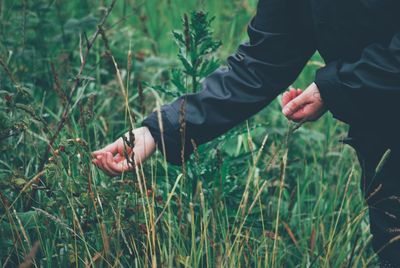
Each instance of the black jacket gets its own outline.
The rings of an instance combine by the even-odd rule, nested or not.
[[[319,88],[324,102],[329,110],[336,118],[349,124],[357,135],[376,133],[396,137],[400,111],[400,0],[260,0],[257,9],[257,13],[248,26],[249,41],[241,45],[236,53],[228,58],[228,68],[221,68],[204,80],[202,92],[184,96],[161,108],[163,131],[160,131],[157,113],[152,114],[142,123],[149,128],[158,145],[162,148],[161,132],[163,135],[167,160],[174,164],[180,164],[182,143],[179,119],[182,102],[185,98],[185,133],[184,137],[185,155],[189,155],[193,149],[191,140],[198,144],[202,144],[222,134],[259,111],[267,105],[295,80],[313,53],[318,50],[327,64],[317,72],[315,82]]]

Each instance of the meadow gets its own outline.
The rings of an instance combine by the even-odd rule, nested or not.
[[[182,167],[168,165],[159,151],[141,167],[119,177],[109,178],[91,163],[91,152],[115,140],[131,128],[137,127],[152,110],[195,88],[192,78],[182,57],[185,45],[180,38],[197,25],[211,35],[207,53],[196,55],[210,68],[196,76],[198,84],[212,70],[225,64],[225,60],[246,37],[246,27],[256,8],[256,0],[34,0],[0,0],[0,265],[6,267],[279,267],[376,267],[376,257],[372,250],[367,208],[359,188],[360,168],[352,148],[339,141],[346,137],[347,127],[327,114],[317,122],[299,125],[289,122],[282,114],[278,99],[259,113],[216,140],[198,147],[191,159]],[[303,89],[313,81],[315,71],[324,64],[316,53],[293,86]]]

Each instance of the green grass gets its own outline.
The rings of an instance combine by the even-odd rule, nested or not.
[[[118,71],[106,51],[104,41],[99,36],[90,51],[85,67],[72,97],[67,119],[50,152],[51,160],[42,168],[42,159],[62,117],[70,93],[81,65],[81,56],[86,48],[86,37],[90,38],[105,9],[99,9],[102,3],[107,7],[111,1],[16,1],[0,0],[0,115],[0,264],[9,268],[21,264],[48,267],[97,266],[156,267],[372,267],[377,264],[371,246],[366,207],[359,189],[360,170],[354,152],[338,141],[346,135],[346,126],[326,115],[316,123],[303,125],[297,131],[281,114],[277,101],[246,122],[218,139],[200,147],[184,169],[167,165],[159,152],[141,168],[119,178],[109,178],[91,165],[90,152],[116,139],[130,127],[129,113],[136,116],[135,125],[159,103],[168,102],[172,97],[154,87],[168,81],[169,70],[177,66],[177,48],[170,33],[174,29],[181,29],[181,16],[201,7],[215,17],[213,24],[215,38],[223,43],[217,54],[222,62],[246,36],[246,25],[255,10],[256,1],[118,0],[104,27],[110,50],[118,66]],[[303,88],[313,81],[314,72],[322,64],[319,56],[315,55],[294,85]],[[152,85],[144,87],[143,97],[139,92],[139,84]]]

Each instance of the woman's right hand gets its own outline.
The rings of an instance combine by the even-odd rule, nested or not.
[[[133,151],[134,155],[134,164],[139,165],[141,164],[155,152],[156,146],[154,139],[147,127],[142,127],[132,131],[134,135],[135,139],[133,148],[129,147],[124,141],[122,137],[118,139],[114,142],[99,150],[92,153],[93,157],[94,157],[93,162],[98,167],[110,176],[117,176],[124,172],[135,169],[130,160],[129,162],[126,158],[126,153],[130,159]],[[125,137],[129,140],[129,133],[125,133]]]

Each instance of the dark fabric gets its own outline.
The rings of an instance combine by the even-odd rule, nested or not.
[[[192,151],[192,140],[199,144],[205,143],[222,134],[262,109],[295,80],[311,56],[315,52],[316,46],[313,36],[313,25],[305,1],[273,0],[263,0],[259,2],[257,14],[248,27],[249,42],[242,44],[236,53],[228,58],[228,67],[219,69],[208,77],[202,84],[203,88],[199,93],[187,95],[161,108],[165,146],[167,161],[174,164],[182,164],[181,151],[180,115],[181,105],[185,102],[185,152],[187,157]],[[161,149],[161,132],[159,127],[157,111],[144,120],[143,125],[148,126],[158,145]]]
[[[352,133],[369,136],[378,134],[383,138],[395,142],[399,133],[397,103],[400,97],[400,0],[260,0],[256,15],[248,27],[249,41],[240,46],[235,54],[228,58],[228,68],[222,68],[211,75],[202,83],[203,90],[196,94],[189,94],[161,108],[163,131],[160,130],[157,113],[153,113],[143,122],[143,126],[148,126],[159,147],[162,148],[161,135],[164,139],[167,159],[172,164],[182,164],[181,147],[185,148],[185,160],[192,151],[192,140],[199,145],[215,138],[256,113],[268,104],[283,90],[294,81],[314,51],[318,50],[328,65],[317,72],[315,81],[320,89],[323,100],[335,117],[351,125]],[[180,131],[180,110],[184,111],[185,133],[183,140]]]
[[[373,247],[384,264],[393,266],[381,266],[384,267],[400,267],[400,172],[398,168],[400,161],[400,151],[398,147],[388,146],[385,140],[372,136],[366,137],[362,135],[353,138],[350,143],[355,148],[357,152],[360,164],[363,170],[361,182],[361,188],[369,208],[370,230],[373,237],[372,241]]]
[[[400,265],[393,264],[386,260],[382,260],[380,264],[380,268],[400,268]]]
[[[400,98],[400,30],[392,39],[369,45],[363,51],[361,57],[357,60],[351,62],[337,61],[330,63],[324,68],[318,71],[315,82],[320,90],[322,98],[329,110],[333,113],[336,118],[349,124],[353,127],[354,131],[361,132],[369,132],[374,131],[378,134],[394,137],[400,134],[397,124],[399,113],[398,107]]]

